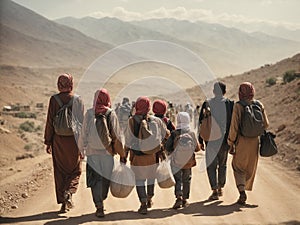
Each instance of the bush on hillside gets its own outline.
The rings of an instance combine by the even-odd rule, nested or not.
[[[34,122],[27,121],[23,123],[22,123],[19,128],[20,128],[20,130],[27,132],[31,132],[35,131],[35,127]]]
[[[268,78],[266,80],[267,85],[270,86],[277,84],[276,83],[276,78],[272,77]]]
[[[299,74],[294,71],[296,70],[289,70],[291,71],[286,71],[283,75],[283,79],[284,83],[288,83],[294,80],[299,77]]]
[[[32,118],[36,119],[37,117],[35,113],[29,113],[23,112],[19,112],[15,114],[15,117],[22,118]]]

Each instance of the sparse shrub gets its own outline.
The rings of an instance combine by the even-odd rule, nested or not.
[[[26,149],[27,151],[32,150],[32,146],[33,148],[32,144],[26,144],[24,147],[25,151]]]
[[[267,85],[272,86],[276,84],[276,78],[272,77],[268,78],[266,80]]]
[[[15,117],[22,118],[31,118],[36,119],[36,117],[37,117],[35,113],[29,113],[23,112],[19,112],[15,114]]]
[[[34,122],[27,121],[23,123],[22,123],[19,128],[20,128],[20,130],[27,132],[31,132],[35,131],[35,127]]]
[[[35,129],[36,133],[37,131],[41,131],[42,129],[42,128],[39,124]]]
[[[284,83],[288,83],[292,81],[298,77],[298,74],[296,74],[295,70],[289,70],[291,71],[286,71],[283,75],[283,79]]]

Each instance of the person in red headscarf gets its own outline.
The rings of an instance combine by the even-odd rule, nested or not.
[[[167,116],[166,118],[167,106],[167,105],[165,101],[158,99],[153,102],[153,105],[152,110],[155,116],[161,119],[166,125],[168,130],[171,132],[174,130],[175,130],[175,126],[172,122]]]
[[[157,162],[157,158],[156,153],[160,151],[162,143],[166,141],[169,135],[169,132],[162,120],[156,117],[149,115],[151,103],[148,97],[143,96],[138,98],[135,104],[135,108],[136,110],[135,115],[129,118],[128,125],[125,132],[125,150],[130,152],[130,157],[131,167],[135,174],[136,182],[136,189],[141,204],[138,213],[143,214],[147,214],[149,208],[151,208],[153,203],[152,198],[154,195],[154,183],[156,174]],[[146,185],[147,182],[147,189]]]
[[[233,154],[232,164],[236,185],[240,195],[237,203],[241,204],[245,204],[247,199],[246,190],[251,191],[252,189],[257,167],[259,147],[259,137],[246,137],[242,135],[240,129],[241,120],[244,109],[243,105],[238,102],[234,104],[231,123],[228,138],[228,143],[230,147],[230,153]],[[248,105],[258,100],[254,100],[255,91],[254,87],[250,82],[245,82],[240,85],[239,90],[239,100],[244,102]],[[257,102],[260,104],[262,110],[264,121],[264,125],[265,129],[268,127],[269,123],[263,104],[261,102]]]
[[[53,124],[53,120],[60,108],[59,99],[64,105],[73,100],[72,107],[73,114],[78,122],[82,124],[84,107],[80,97],[74,97],[73,91],[73,77],[69,74],[63,74],[58,77],[57,85],[59,92],[56,96],[51,96],[49,103],[44,136],[44,142],[46,145],[46,152],[52,155],[54,172],[54,176],[56,193],[57,203],[62,204],[59,212],[63,213],[73,207],[72,196],[77,190],[81,173],[81,159],[75,136],[62,136],[55,133]]]
[[[110,181],[114,164],[113,156],[117,153],[123,158],[125,157],[125,152],[121,140],[121,132],[117,115],[114,110],[111,109],[111,103],[109,94],[106,89],[102,89],[95,92],[93,103],[94,103],[92,108],[88,109],[84,117],[82,131],[79,140],[79,148],[82,154],[87,156],[86,173],[87,187],[90,187],[94,204],[96,208],[96,213],[94,214],[98,217],[104,217],[103,201],[107,198],[108,190],[109,192]],[[97,117],[104,114],[107,124],[97,123]]]

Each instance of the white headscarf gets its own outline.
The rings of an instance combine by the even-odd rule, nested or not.
[[[186,112],[179,112],[177,116],[177,124],[176,129],[190,129],[190,117],[188,113]]]

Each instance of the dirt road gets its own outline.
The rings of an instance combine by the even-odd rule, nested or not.
[[[197,224],[300,224],[300,185],[299,176],[289,171],[276,164],[270,159],[259,159],[258,172],[255,182],[253,191],[248,193],[248,204],[245,206],[240,206],[235,203],[239,194],[236,189],[230,164],[231,162],[231,157],[229,157],[228,164],[228,179],[224,191],[224,196],[217,201],[210,202],[206,200],[210,194],[207,174],[198,168],[203,160],[203,154],[197,156],[199,162],[197,167],[193,168],[192,187],[190,200],[190,204],[187,208],[178,210],[169,209],[175,201],[173,189],[160,189],[157,185],[155,189],[154,205],[147,215],[140,215],[136,212],[139,206],[139,204],[135,190],[125,199],[118,199],[111,196],[105,201],[106,216],[102,219],[97,218],[93,215],[95,210],[92,201],[90,190],[85,187],[85,172],[83,174],[78,192],[74,197],[75,208],[71,211],[65,214],[57,214],[59,207],[55,201],[54,184],[53,180],[48,180],[44,187],[17,209],[4,215],[0,220],[0,224],[45,224],[49,225],[98,224],[108,224],[115,225],[120,224],[124,225],[129,224],[168,224],[172,225]]]

